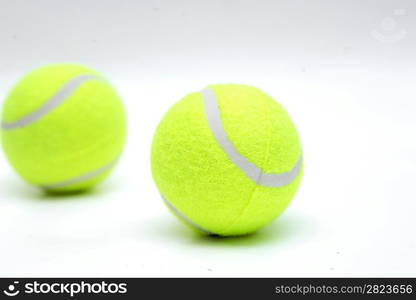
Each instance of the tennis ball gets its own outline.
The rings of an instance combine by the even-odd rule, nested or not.
[[[259,90],[250,86],[230,84],[211,85],[200,92],[189,94],[173,106],[164,117],[157,128],[153,141],[151,159],[153,177],[166,205],[177,217],[194,228],[209,234],[225,236],[242,235],[252,233],[270,222],[285,210],[295,193],[299,185],[303,168],[301,146],[298,134],[287,112],[273,99]]]
[[[2,144],[6,155],[10,163],[16,171],[25,181],[51,192],[72,192],[85,190],[94,186],[106,178],[114,167],[120,156],[125,142],[126,132],[126,119],[123,106],[117,94],[105,78],[95,71],[81,65],[69,64],[53,64],[44,66],[29,73],[20,80],[12,90],[5,101],[2,113]]]

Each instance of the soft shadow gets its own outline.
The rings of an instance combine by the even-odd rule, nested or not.
[[[48,191],[35,187],[29,185],[17,180],[11,180],[11,179],[1,183],[3,197],[5,196],[10,199],[16,199],[22,201],[42,201],[46,202],[48,201],[52,202],[61,201],[73,201],[89,199],[99,199],[100,194],[106,194],[117,188],[115,184],[111,182],[105,182],[93,188],[86,190],[82,191],[66,192],[52,192]]]
[[[90,189],[77,191],[63,192],[57,192],[44,190],[40,190],[37,195],[36,199],[44,201],[70,201],[80,199],[82,199],[95,196],[101,193],[100,188],[101,187],[95,187],[97,188],[92,188]]]
[[[271,224],[251,234],[240,236],[225,237],[217,236],[209,236],[197,234],[190,240],[194,244],[206,246],[211,246],[242,247],[255,246],[261,244],[278,243],[282,243],[288,240],[292,236],[296,233],[296,228],[292,225],[294,225],[287,217],[281,220],[277,220]]]
[[[288,214],[282,216],[267,226],[254,233],[248,235],[233,237],[207,236],[191,229],[173,219],[168,221],[165,217],[164,220],[155,220],[152,229],[152,234],[161,236],[163,238],[172,239],[197,246],[212,247],[249,247],[270,244],[283,244],[288,242],[293,239],[297,239],[309,234],[311,230],[314,230],[313,222],[306,216],[298,214]]]

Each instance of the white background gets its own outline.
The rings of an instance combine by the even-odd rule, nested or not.
[[[123,159],[112,176],[93,193],[71,197],[52,198],[25,184],[12,171],[4,157],[0,153],[0,276],[313,276],[416,276],[416,197],[415,193],[416,141],[415,137],[416,87],[416,5],[414,1],[172,1],[14,1],[0,0],[0,95],[3,100],[16,81],[29,70],[49,62],[78,62],[99,70],[111,80],[123,98],[129,114],[129,140]],[[299,191],[288,210],[270,226],[250,237],[221,239],[198,236],[178,222],[163,205],[151,176],[149,158],[152,135],[159,121],[168,108],[187,93],[199,90],[209,83],[244,83],[259,87],[282,103],[290,113],[301,135],[305,157],[305,174]]]

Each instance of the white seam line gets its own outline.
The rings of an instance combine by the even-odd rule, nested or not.
[[[109,170],[115,166],[119,159],[115,159],[115,160],[108,164],[102,167],[74,178],[57,183],[48,185],[41,185],[41,187],[47,190],[51,190],[56,189],[63,188],[79,183],[81,183],[88,180],[98,176]]]
[[[104,80],[98,76],[92,75],[81,75],[73,78],[62,86],[60,90],[57,92],[39,108],[18,120],[10,123],[2,122],[1,126],[3,130],[10,130],[23,127],[32,123],[38,120],[51,111],[57,107],[63,102],[81,85],[86,81],[91,80]]]
[[[166,205],[171,209],[174,214],[186,223],[207,234],[211,235],[215,235],[215,234],[203,228],[197,224],[193,222],[184,215],[175,207],[162,195],[161,196]]]
[[[299,158],[295,165],[290,171],[282,173],[265,173],[255,165],[248,161],[245,157],[240,154],[229,139],[222,124],[220,111],[218,105],[216,95],[212,90],[207,88],[201,91],[205,108],[205,112],[209,127],[219,145],[224,151],[232,162],[242,171],[244,172],[246,176],[258,185],[270,187],[281,187],[289,184],[297,177],[301,170],[302,162],[302,154]]]

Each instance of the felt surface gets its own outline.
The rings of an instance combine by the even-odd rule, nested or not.
[[[248,178],[228,157],[218,144],[208,126],[200,93],[192,93],[181,100],[170,109],[157,128],[152,147],[152,170],[155,181],[162,195],[178,210],[193,222],[210,232],[222,235],[238,235],[250,233],[264,226],[284,211],[293,197],[300,182],[301,174],[288,185],[278,188],[260,186]],[[217,97],[222,122],[229,139],[234,145],[238,152],[267,173],[275,173],[286,172],[292,169],[301,154],[301,146],[297,132],[286,111],[273,99],[253,87],[238,85],[210,85]]]
[[[8,160],[20,176],[29,183],[40,186],[51,185],[71,179],[93,171],[107,165],[119,157],[124,145],[126,133],[126,119],[123,106],[117,94],[108,82],[99,78],[85,81],[67,98],[58,106],[38,120],[23,127],[10,130],[2,130],[2,144]],[[83,66],[68,64],[55,64],[45,66],[31,72],[18,82],[9,95],[3,107],[2,118],[3,122],[14,122],[36,110],[52,97],[63,85],[76,76],[89,74],[101,77],[97,72]],[[91,179],[71,186],[58,189],[62,191],[70,191],[88,188],[103,180],[111,172],[108,171]]]

